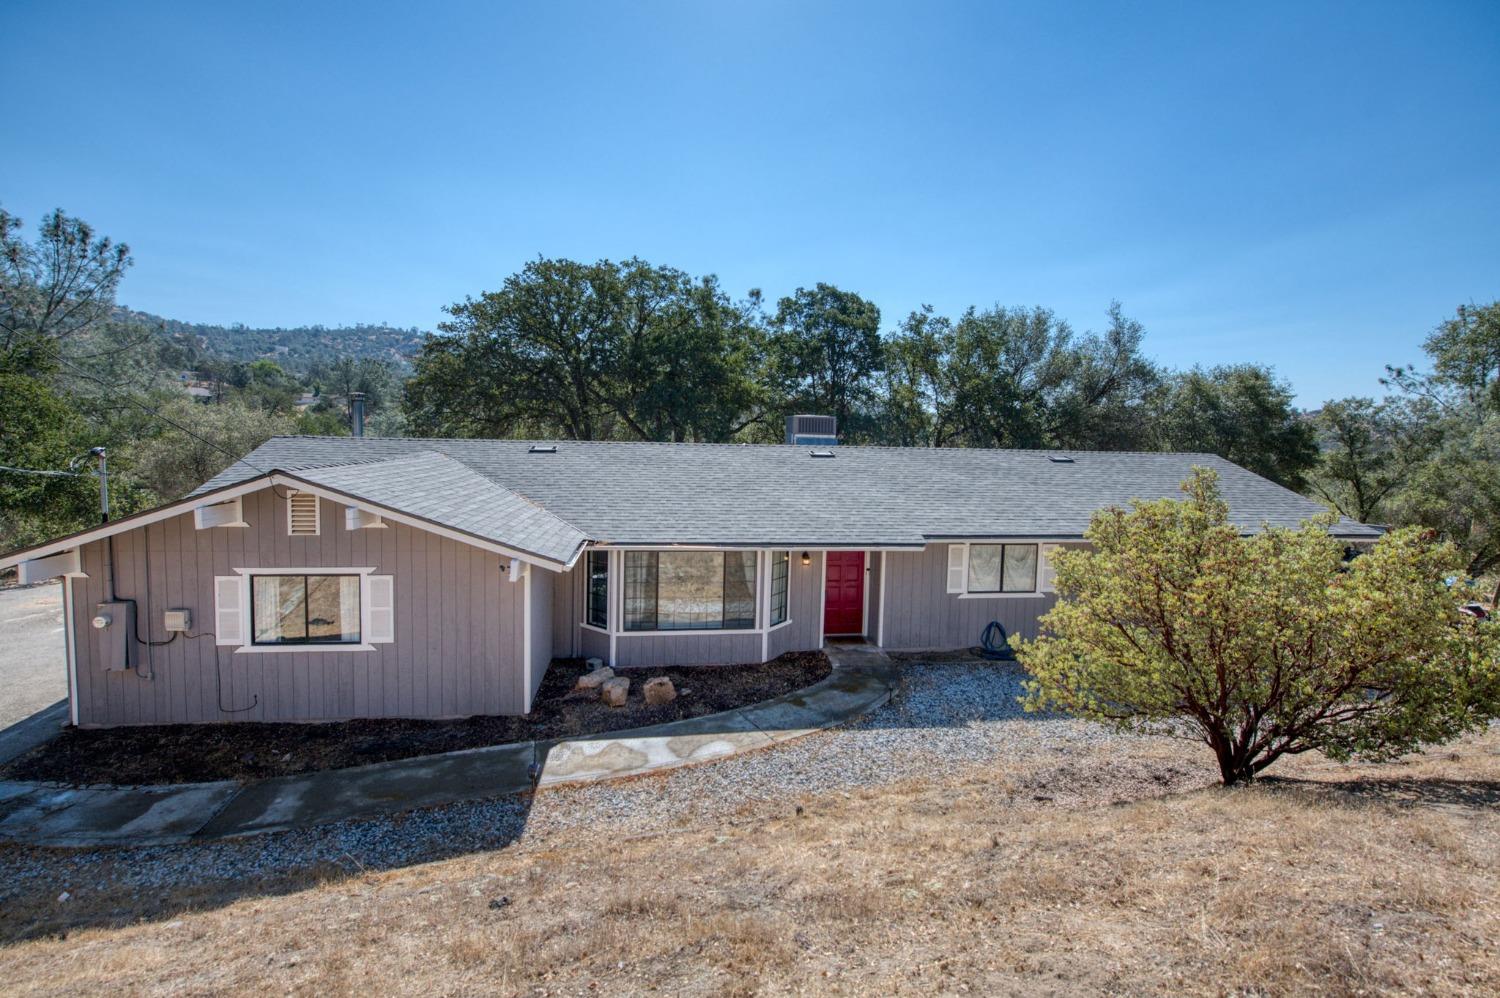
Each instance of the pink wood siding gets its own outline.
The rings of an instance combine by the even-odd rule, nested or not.
[[[503,578],[504,558],[397,523],[383,529],[345,530],[342,505],[323,501],[319,537],[288,537],[285,500],[268,490],[244,496],[245,527],[196,530],[190,513],[114,537],[118,597],[136,599],[141,637],[163,641],[162,612],[172,607],[191,610],[193,633],[210,633],[214,627],[213,576],[234,574],[234,568],[279,567],[373,568],[394,577],[395,641],[370,651],[236,653],[234,648],[215,646],[211,637],[179,638],[161,648],[136,647],[141,661],[154,660],[154,679],[99,668],[98,635],[89,625],[96,603],[105,600],[104,541],[86,545],[81,552],[87,579],[71,580],[80,724],[92,726],[227,721],[310,721],[364,717],[444,717],[520,713],[524,697],[522,585]],[[533,654],[551,653],[545,640]]]

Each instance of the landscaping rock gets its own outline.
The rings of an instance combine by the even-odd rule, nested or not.
[[[644,701],[649,706],[656,706],[670,703],[676,698],[677,694],[671,679],[666,677],[656,677],[646,681],[643,687]]]
[[[620,707],[626,705],[630,683],[630,679],[623,677],[613,677],[605,680],[600,688],[600,697],[602,702],[611,707]]]
[[[579,677],[575,684],[575,690],[582,691],[590,691],[599,689],[605,682],[613,678],[615,674],[613,670],[606,666],[602,666]]]

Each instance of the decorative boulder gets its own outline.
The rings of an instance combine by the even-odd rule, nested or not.
[[[604,681],[600,688],[600,697],[603,703],[612,707],[620,707],[626,704],[631,680],[625,677],[614,677]]]
[[[672,682],[668,677],[656,677],[646,681],[643,687],[644,701],[649,706],[655,706],[669,703],[675,699],[677,694]]]
[[[576,681],[574,689],[578,691],[593,691],[598,689],[607,681],[614,677],[614,671],[606,666],[602,666],[579,677]]]

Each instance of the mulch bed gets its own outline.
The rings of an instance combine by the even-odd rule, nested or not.
[[[801,689],[829,675],[832,666],[821,652],[787,654],[766,664],[623,670],[632,683],[628,705],[613,709],[592,698],[570,695],[577,678],[588,670],[582,659],[554,659],[546,673],[531,714],[524,717],[478,716],[456,720],[366,719],[325,723],[239,723],[147,726],[100,729],[72,729],[0,769],[0,778],[80,784],[144,785],[225,780],[251,780],[531,740],[578,737],[690,718],[755,703]],[[670,704],[648,707],[641,698],[644,681],[661,675],[670,678],[680,695]]]

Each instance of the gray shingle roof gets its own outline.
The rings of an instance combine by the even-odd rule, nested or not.
[[[787,546],[914,546],[946,538],[1021,537],[1065,538],[1082,536],[1093,511],[1139,498],[1180,497],[1179,484],[1196,464],[1216,469],[1234,522],[1249,531],[1266,523],[1291,527],[1323,511],[1321,505],[1213,455],[1172,453],[1070,452],[1073,463],[1054,463],[1047,451],[838,447],[833,458],[814,458],[807,447],[559,441],[555,453],[531,453],[529,441],[369,438],[275,437],[200,489],[218,488],[273,470],[326,477],[327,486],[356,490],[376,479],[383,499],[368,499],[440,522],[449,515],[506,535],[496,541],[536,551],[532,532],[566,544],[567,526],[599,543]],[[1351,538],[1378,537],[1377,529],[1343,520],[1334,532]],[[527,500],[534,516],[511,500]],[[480,481],[496,487],[494,492],[480,492]]]
[[[584,533],[544,509],[439,452],[424,450],[409,456],[367,463],[305,468],[293,473],[311,483],[429,520],[438,524],[567,564],[587,539]]]

